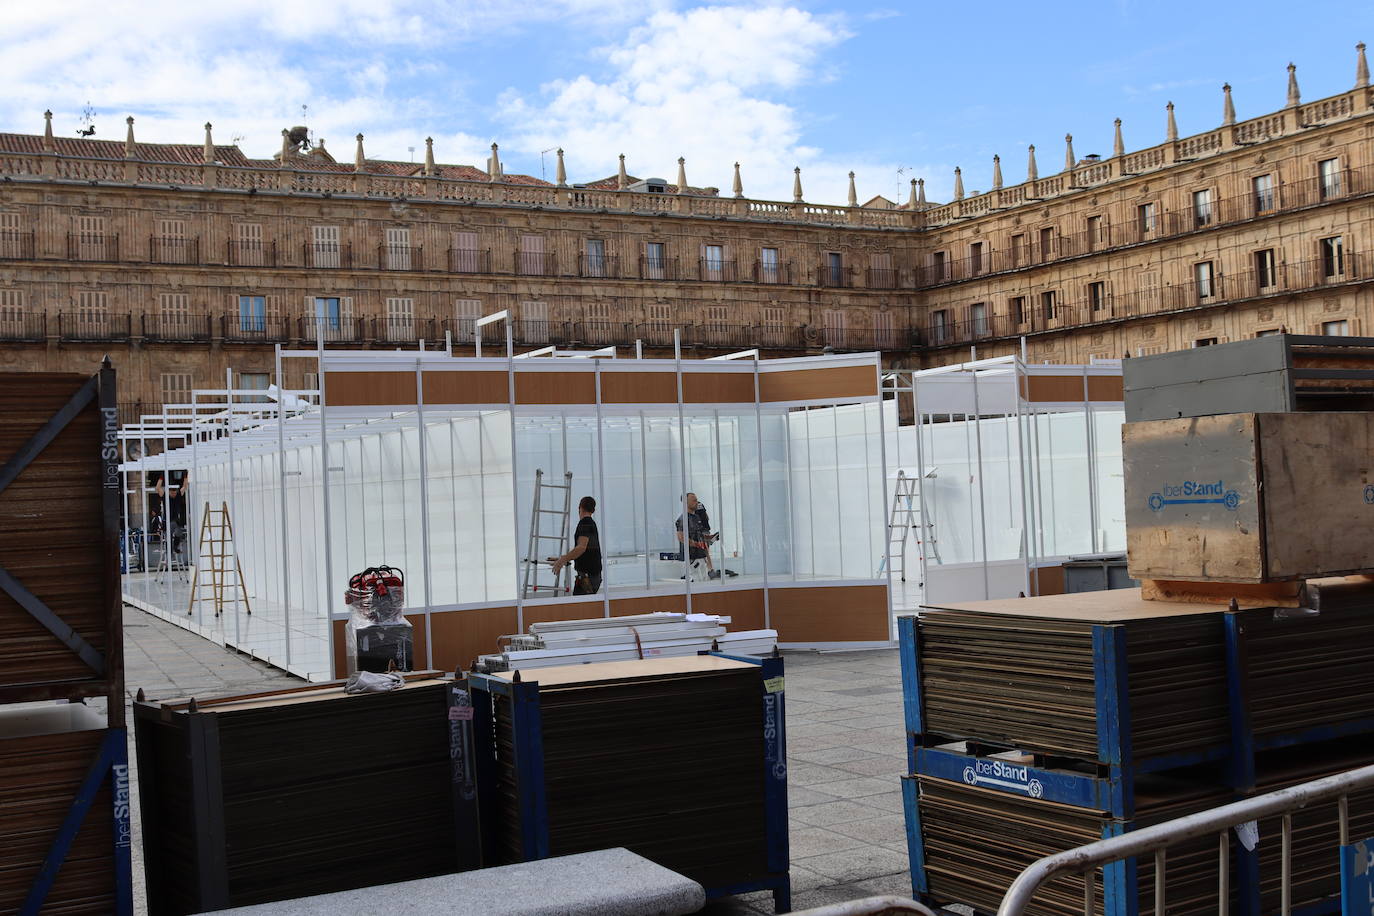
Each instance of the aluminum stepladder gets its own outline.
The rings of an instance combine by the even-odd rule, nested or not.
[[[560,578],[562,594],[571,592],[571,564],[567,565],[551,584],[540,584],[539,577],[549,556],[560,556],[567,551],[572,494],[572,471],[565,472],[564,483],[560,485],[543,483],[543,469],[536,469],[533,504],[530,530],[529,547],[524,563],[522,596],[526,598],[538,596],[542,592],[551,596],[560,594]],[[545,507],[544,491],[559,491],[563,491],[561,509]],[[550,533],[550,522],[556,524],[556,533]]]
[[[918,550],[923,550],[929,545],[930,555],[938,564],[940,559],[932,525],[925,519],[917,489],[919,482],[916,478],[907,477],[904,471],[899,471],[894,489],[892,506],[888,526],[888,555],[879,564],[878,575],[883,576],[890,557],[892,562],[892,572],[905,582],[906,553],[910,532],[914,528],[920,532],[916,537]]]
[[[237,551],[227,503],[222,503],[220,509],[215,509],[207,502],[203,511],[199,543],[190,589],[188,616],[193,615],[196,603],[200,596],[199,589],[209,588],[217,617],[222,614],[226,600],[226,593],[238,588],[238,597],[250,615],[251,608]],[[233,567],[232,579],[227,563],[232,558]],[[227,601],[234,601],[231,594]]]

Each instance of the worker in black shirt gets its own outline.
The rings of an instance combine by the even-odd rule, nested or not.
[[[686,508],[687,528],[685,540],[688,550],[688,559],[692,561],[704,559],[707,566],[709,579],[720,579],[721,571],[715,569],[709,549],[710,545],[720,538],[720,534],[711,532],[709,516],[704,505],[700,503],[695,493],[688,492],[684,498]],[[684,543],[683,516],[679,516],[675,523],[676,535],[679,543]],[[725,569],[725,574],[732,577],[737,575],[733,570]]]
[[[555,579],[569,562],[573,563],[575,574],[574,595],[591,595],[599,592],[602,578],[602,558],[597,525],[592,517],[596,507],[595,498],[585,495],[579,502],[579,520],[573,535],[573,547],[560,557],[550,559]]]

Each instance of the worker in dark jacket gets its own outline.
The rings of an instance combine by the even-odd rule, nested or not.
[[[685,541],[690,561],[705,559],[709,579],[720,579],[721,571],[714,568],[709,548],[721,535],[711,532],[710,521],[705,506],[699,501],[695,493],[689,492],[684,496],[685,514],[687,521]],[[675,523],[676,535],[679,544],[684,543],[684,516],[680,515]],[[725,575],[733,577],[738,574],[732,570],[724,569]]]

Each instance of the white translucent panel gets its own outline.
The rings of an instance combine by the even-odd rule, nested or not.
[[[762,508],[761,514],[766,525],[762,536],[767,555],[769,581],[790,578],[794,575],[793,554],[797,538],[793,521],[788,464],[789,437],[788,414],[775,411],[761,413],[762,440],[760,444],[760,454],[763,466]]]
[[[1098,549],[1103,552],[1124,552],[1126,548],[1124,481],[1122,443],[1122,426],[1124,422],[1124,410],[1095,410],[1093,415],[1098,514],[1098,526],[1101,540]]]

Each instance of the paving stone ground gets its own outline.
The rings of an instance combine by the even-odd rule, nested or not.
[[[786,652],[787,725],[791,861],[794,910],[878,895],[911,895],[899,778],[905,766],[900,671],[896,649],[841,653]],[[150,698],[227,695],[288,687],[303,681],[137,610],[125,608],[126,680],[131,697],[141,686]],[[773,913],[770,893],[743,895],[710,903],[704,912],[713,916]],[[135,822],[135,878],[138,912],[144,913],[140,830]]]

